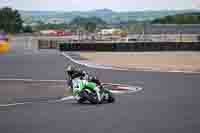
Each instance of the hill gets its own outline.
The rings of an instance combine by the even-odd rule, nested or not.
[[[64,19],[66,23],[68,23],[72,20],[78,16],[83,17],[98,17],[108,23],[115,23],[131,21],[149,21],[166,16],[176,15],[177,14],[195,12],[192,10],[187,10],[169,11],[164,10],[160,11],[141,11],[133,12],[135,11],[125,12],[119,12],[113,11],[109,9],[97,9],[99,10],[83,11],[77,11],[65,12],[47,11],[20,11],[20,13],[22,16],[23,20],[27,23],[29,23],[35,21],[42,21],[44,22],[48,20],[48,19],[55,18]]]
[[[157,24],[200,24],[200,12],[192,12],[188,13],[184,13],[168,16],[163,17],[153,20],[152,23]]]

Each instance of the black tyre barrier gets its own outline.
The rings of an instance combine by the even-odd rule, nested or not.
[[[123,42],[119,43],[60,43],[59,46],[60,51],[96,51],[100,52],[111,51],[113,52],[122,51],[126,52],[131,51],[199,51],[200,49],[200,42],[138,42],[132,43]]]

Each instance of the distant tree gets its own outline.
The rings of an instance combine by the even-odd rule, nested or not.
[[[14,10],[8,7],[3,7],[5,8],[1,8],[0,11],[0,29],[1,29],[8,33],[8,32],[11,33],[16,33],[21,32],[23,28],[22,25],[23,22],[19,13],[17,10]]]
[[[43,26],[47,29],[63,29],[67,28],[67,25],[65,24],[46,24]]]
[[[97,26],[96,23],[90,22],[89,22],[85,24],[85,30],[89,32],[95,32]]]
[[[139,34],[143,32],[144,27],[143,24],[139,23],[129,23],[127,27],[127,32],[131,33],[135,33]]]
[[[173,17],[171,16],[167,16],[166,15],[165,20],[166,18],[165,23],[169,23],[173,21]],[[163,21],[164,21],[164,20],[163,19]]]
[[[83,18],[85,17],[77,17],[75,18],[71,21],[69,25],[71,26],[69,27],[75,27],[79,28],[82,27],[86,30],[92,32],[98,27],[102,27],[102,26],[106,25],[106,21],[105,23],[102,19],[95,17]]]
[[[68,25],[66,24],[46,24],[42,22],[39,22],[37,26],[36,26],[33,28],[37,31],[43,30],[54,29],[64,29],[68,28]]]
[[[23,32],[28,33],[32,33],[33,31],[32,27],[30,26],[24,26],[23,31]]]

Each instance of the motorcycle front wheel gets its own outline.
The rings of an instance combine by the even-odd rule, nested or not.
[[[109,90],[105,89],[104,88],[104,93],[108,95],[108,99],[105,100],[109,103],[114,103],[115,101],[115,97],[114,96]]]

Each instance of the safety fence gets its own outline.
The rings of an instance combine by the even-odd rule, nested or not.
[[[126,52],[127,51],[200,51],[200,42],[160,42],[134,42],[130,43],[120,42],[116,43],[117,42],[113,43],[60,43],[59,46],[60,51],[96,51],[100,52],[107,51],[117,52],[122,51]]]

